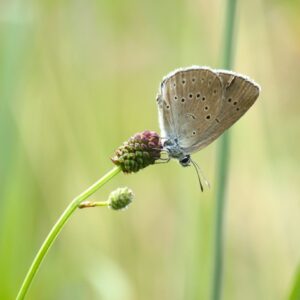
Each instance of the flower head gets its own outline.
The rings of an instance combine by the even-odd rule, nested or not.
[[[109,198],[107,202],[109,207],[114,210],[119,210],[127,208],[132,201],[134,197],[132,190],[127,187],[123,187],[125,188],[119,188],[114,191],[110,193]]]
[[[151,164],[154,164],[156,160],[160,159],[160,153],[162,149],[162,146],[159,135],[156,132],[147,130],[136,134],[133,136],[126,142],[116,150],[115,155],[112,159],[112,162],[118,166],[120,166],[123,172],[126,173],[136,172],[146,167]]]

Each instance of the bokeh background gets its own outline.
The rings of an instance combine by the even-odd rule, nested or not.
[[[158,130],[157,113],[155,98],[159,83],[163,76],[175,68],[197,64],[221,68],[225,0],[110,1],[77,1],[0,0],[0,293],[0,299],[13,299],[36,252],[51,227],[70,200],[112,167],[110,160],[114,149],[134,133],[146,129]],[[254,78],[263,87],[259,100],[231,130],[230,173],[226,209],[224,283],[224,300],[288,299],[293,288],[300,259],[300,173],[300,104],[299,100],[300,40],[300,1],[255,0],[238,2],[234,70]],[[130,186],[136,194],[136,200],[127,211],[119,213],[102,208],[78,211],[66,226],[47,256],[28,294],[28,299],[101,299],[105,300],[210,299],[212,272],[215,196],[217,185],[216,177],[216,157],[217,141],[194,156],[211,182],[211,189],[201,194],[195,172],[192,168],[181,168],[175,161],[150,167],[135,175],[119,175],[93,196],[93,200],[105,200],[110,191],[120,186]]]

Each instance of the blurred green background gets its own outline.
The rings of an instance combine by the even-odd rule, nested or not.
[[[1,0],[0,7],[0,299],[13,299],[37,250],[51,227],[70,200],[112,167],[110,159],[115,148],[134,133],[146,129],[158,130],[157,113],[155,98],[159,83],[163,76],[175,68],[197,64],[219,68],[222,49],[225,1],[184,0],[148,1],[135,0],[123,1],[36,1]],[[236,29],[235,71],[249,75],[263,87],[258,103],[231,129],[230,179],[226,210],[224,284],[224,300],[288,299],[300,261],[300,170],[300,104],[299,100],[300,40],[300,1],[255,0],[238,2]],[[46,258],[28,294],[28,299],[101,299],[105,300],[170,299],[209,299],[212,278],[214,198],[218,183],[216,179],[216,142],[194,156],[210,180],[212,188],[201,194],[194,170],[181,168],[176,162],[150,167],[135,175],[116,177],[91,199],[105,200],[110,191],[120,186],[130,186],[136,194],[136,199],[128,211],[119,213],[102,208],[78,211],[66,226]]]

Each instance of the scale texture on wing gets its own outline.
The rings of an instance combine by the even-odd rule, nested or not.
[[[222,134],[227,129],[237,121],[255,102],[259,95],[259,87],[251,80],[241,75],[230,72],[222,71],[216,71],[220,77],[223,85],[223,91],[222,104],[219,113],[210,127],[200,138],[197,143],[190,147],[189,151],[194,152],[200,150],[212,142]]]
[[[182,149],[186,149],[188,154],[189,146],[197,144],[205,132],[214,124],[215,120],[220,113],[222,106],[223,84],[219,75],[208,68],[190,68],[185,70],[179,70],[174,73],[167,76],[163,81],[161,85],[161,92],[158,97],[161,128],[168,138],[177,138],[179,144]]]

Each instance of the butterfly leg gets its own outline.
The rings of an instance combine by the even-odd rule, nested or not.
[[[163,150],[161,151],[161,155],[160,159],[155,163],[157,164],[161,163],[165,163],[169,162],[171,158],[170,159],[169,152],[167,150]],[[165,157],[162,155],[166,155]]]

